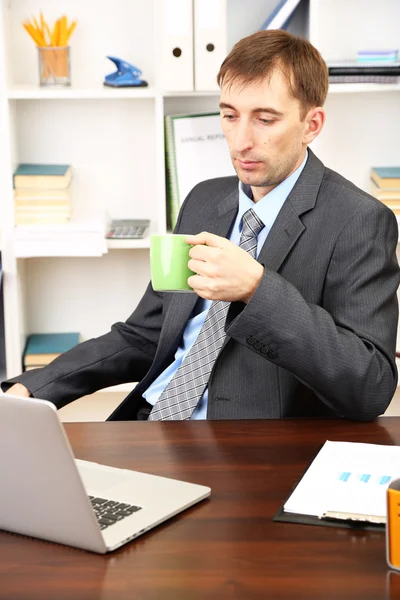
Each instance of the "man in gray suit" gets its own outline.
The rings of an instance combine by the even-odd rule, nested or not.
[[[189,266],[196,274],[188,279],[196,294],[155,293],[150,285],[134,313],[123,323],[116,323],[108,334],[78,345],[45,368],[30,371],[1,384],[5,391],[47,399],[60,407],[81,396],[110,385],[137,380],[139,384],[109,418],[116,419],[202,418],[215,419],[303,417],[341,417],[370,421],[385,410],[396,388],[395,346],[398,316],[396,293],[400,278],[396,255],[398,235],[396,219],[388,208],[321,163],[308,147],[322,129],[325,118],[323,106],[328,88],[327,68],[321,56],[309,42],[283,31],[261,31],[238,42],[225,60],[218,75],[222,124],[237,176],[204,181],[192,190],[181,208],[175,232],[188,234],[187,241],[193,244]],[[252,233],[243,244],[244,228]],[[208,319],[213,310],[219,317]]]

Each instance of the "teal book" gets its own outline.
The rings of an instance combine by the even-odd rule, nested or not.
[[[42,164],[26,163],[22,163],[18,165],[14,175],[20,176],[19,175],[29,176],[34,175],[57,176],[64,176],[67,172],[70,167],[69,165],[57,164]]]
[[[388,178],[400,178],[400,166],[393,166],[389,167],[373,167],[373,169],[378,176],[385,179]]]
[[[400,189],[400,166],[391,166],[389,167],[373,167],[371,170],[371,178],[374,182],[379,188],[383,188]]]
[[[72,176],[71,166],[66,164],[20,163],[14,173],[13,178],[14,188],[21,189],[31,188],[32,189],[42,188],[47,189],[56,189],[65,188],[70,184]]]
[[[78,332],[69,332],[67,333],[30,334],[28,337],[24,352],[23,359],[24,367],[35,366],[42,366],[49,363],[61,354],[69,350],[78,344],[80,340],[80,336]]]

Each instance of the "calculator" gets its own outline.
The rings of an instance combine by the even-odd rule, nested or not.
[[[135,219],[113,219],[106,234],[106,238],[113,239],[143,239],[149,229],[150,221],[147,219],[141,220]]]

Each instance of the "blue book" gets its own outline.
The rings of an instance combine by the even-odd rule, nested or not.
[[[398,49],[367,49],[363,50],[357,50],[357,59],[364,59],[372,58],[375,60],[379,59],[386,60],[398,60]]]
[[[67,333],[30,334],[28,337],[24,352],[23,360],[24,366],[38,366],[47,364],[59,355],[71,349],[79,343],[79,333],[75,332]]]

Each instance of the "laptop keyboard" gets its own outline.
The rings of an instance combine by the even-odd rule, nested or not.
[[[142,507],[102,498],[99,497],[89,496],[96,517],[102,530],[110,526],[140,510]]]

